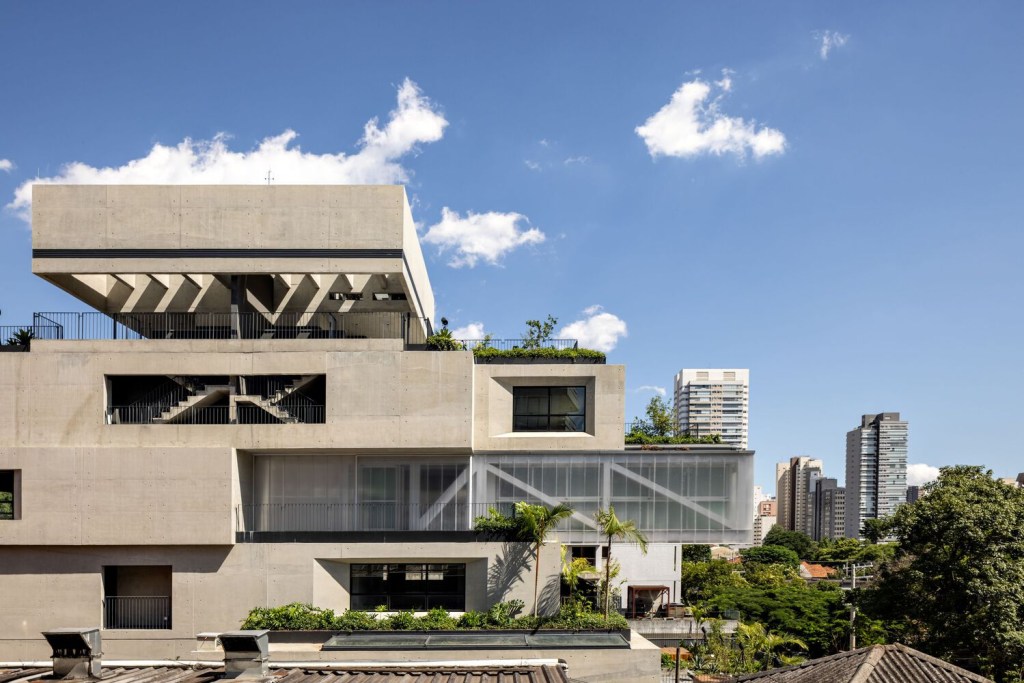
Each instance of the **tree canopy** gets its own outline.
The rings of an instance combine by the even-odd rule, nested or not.
[[[763,538],[763,546],[776,546],[788,548],[794,552],[801,559],[811,559],[815,556],[816,546],[813,540],[806,534],[799,531],[786,530],[776,523]]]
[[[792,550],[786,547],[771,545],[765,545],[746,548],[740,551],[740,555],[744,564],[780,564],[795,568],[799,565],[800,560],[798,554]]]
[[[977,466],[944,467],[937,482],[926,486],[927,494],[912,504],[901,506],[886,523],[899,544],[895,557],[880,566],[873,589],[861,592],[862,611],[882,619],[891,638],[999,681],[1013,681],[1024,677],[1024,490],[1013,488],[993,479],[991,472]]]

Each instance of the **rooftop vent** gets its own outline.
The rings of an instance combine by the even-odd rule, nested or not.
[[[80,680],[99,679],[101,675],[101,638],[99,628],[63,628],[42,633],[52,649],[53,669],[54,677],[72,680]]]
[[[225,680],[239,678],[249,679],[266,677],[268,673],[269,649],[268,630],[239,630],[220,634],[219,639],[224,651]]]

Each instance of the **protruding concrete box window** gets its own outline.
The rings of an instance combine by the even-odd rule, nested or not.
[[[570,432],[586,432],[587,390],[585,386],[514,386],[513,391],[513,431]]]
[[[0,521],[7,520],[17,520],[21,518],[21,470],[0,470]]]
[[[131,566],[104,566],[103,571],[104,599],[104,629],[168,629],[172,628],[171,611],[171,590],[172,568],[168,566],[135,565]]]

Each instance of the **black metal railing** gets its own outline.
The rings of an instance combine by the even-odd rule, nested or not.
[[[104,629],[168,629],[172,628],[171,617],[171,600],[169,596],[109,596],[104,599]]]
[[[523,339],[459,339],[458,342],[464,345],[468,349],[479,347],[487,347],[499,350],[527,349],[532,348],[579,349],[577,339],[550,339],[539,342]]]
[[[111,406],[106,409],[106,423],[114,425],[171,424],[206,425],[251,424],[282,424],[297,423],[324,424],[326,415],[325,406],[316,404],[300,404],[276,407],[278,412],[271,412],[258,405],[239,402],[236,407],[233,416],[231,407],[226,405],[216,406],[182,407],[159,404],[123,406]]]
[[[379,502],[345,503],[321,502],[298,502],[238,505],[236,509],[236,531],[243,532],[345,532],[370,531],[472,531],[474,518],[488,514],[489,505],[473,503],[419,504]],[[504,513],[511,513],[511,506],[505,506]]]
[[[329,312],[264,314],[252,312],[139,313],[61,312],[35,313],[32,328],[35,338],[71,340],[243,339],[401,339],[412,345],[425,344],[425,321],[409,313],[394,312],[340,313]]]

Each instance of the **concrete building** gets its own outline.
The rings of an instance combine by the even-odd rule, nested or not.
[[[755,488],[755,513],[754,522],[753,545],[761,545],[765,536],[777,522],[777,501],[775,497],[768,497],[760,494],[761,486]]]
[[[846,452],[846,513],[845,536],[852,538],[860,538],[865,519],[880,518],[893,513],[898,505],[906,501],[906,480],[908,445],[908,422],[901,420],[898,412],[862,415],[861,425],[847,433]]]
[[[541,610],[557,605],[561,542],[601,560],[603,541],[592,518],[595,510],[613,505],[620,518],[635,520],[652,543],[645,559],[634,545],[613,546],[627,585],[663,585],[677,591],[679,543],[750,543],[752,535],[752,452],[724,445],[627,451],[623,444],[625,368],[601,363],[478,362],[471,351],[427,351],[435,311],[433,294],[404,189],[396,186],[41,186],[33,195],[33,272],[75,297],[92,311],[35,314],[29,352],[0,353],[0,489],[9,494],[10,514],[0,516],[0,661],[45,658],[41,631],[61,626],[103,624],[104,652],[110,658],[188,659],[198,632],[232,631],[252,608],[300,601],[334,609],[358,608],[484,610],[497,601],[518,598],[533,606],[533,567],[521,546],[484,538],[471,530],[474,516],[521,501],[571,504],[577,512],[540,555]]]
[[[778,522],[784,529],[803,532],[809,536],[812,534],[813,520],[813,495],[815,482],[822,477],[823,461],[805,456],[791,457],[789,462],[776,463],[778,514]]]
[[[747,449],[748,436],[749,369],[683,369],[675,376],[674,393],[675,417],[680,429],[696,436],[708,434],[720,434],[724,443]]]
[[[832,478],[819,478],[815,483],[812,514],[813,518],[811,538],[817,541],[827,538],[834,539],[845,537],[845,488],[837,486],[837,480]]]

